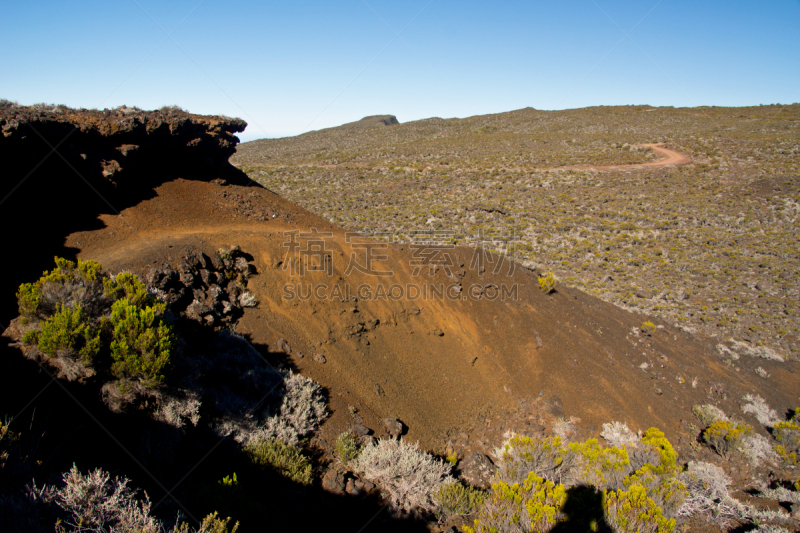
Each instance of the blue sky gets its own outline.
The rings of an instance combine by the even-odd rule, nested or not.
[[[0,25],[0,97],[24,103],[62,103],[74,107],[99,108],[134,105],[147,109],[176,104],[194,113],[236,115],[250,123],[241,140],[291,135],[353,121],[372,114],[395,114],[401,122],[432,117],[462,117],[532,107],[539,109],[560,109],[602,105],[740,106],[800,102],[800,0],[695,2],[670,0],[623,1],[593,0],[478,2],[463,0],[368,0],[272,2],[268,1],[162,0],[33,1],[4,3]]]

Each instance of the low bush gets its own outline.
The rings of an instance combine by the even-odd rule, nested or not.
[[[184,522],[174,529],[174,533],[236,533],[239,527],[239,522],[236,522],[230,530],[228,529],[228,525],[231,520],[230,517],[223,519],[219,517],[216,511],[204,517],[199,529],[195,531],[189,527],[188,523]]]
[[[704,405],[696,405],[692,407],[692,412],[702,424],[704,428],[707,427],[713,423],[719,421],[728,421],[729,419],[722,410],[713,405],[706,404]]]
[[[746,424],[730,421],[718,421],[712,423],[702,434],[703,440],[725,459],[729,459],[733,453],[741,447],[743,438],[752,432],[752,427]]]
[[[773,435],[778,443],[774,450],[785,460],[792,465],[797,465],[800,452],[800,408],[797,408],[791,418],[787,421],[775,423],[773,427]]]
[[[409,512],[414,509],[424,513],[434,513],[439,505],[435,497],[442,485],[448,484],[454,481],[450,474],[450,465],[427,453],[419,451],[417,442],[413,445],[397,440],[380,440],[364,447],[358,457],[353,463],[353,469],[364,474],[365,478],[376,483],[381,489],[391,509],[396,512]]]
[[[335,449],[336,455],[343,465],[347,466],[352,461],[356,459],[360,450],[358,439],[351,431],[346,431],[339,435],[336,442]]]
[[[657,329],[656,325],[652,322],[648,321],[646,321],[640,326],[640,330],[646,335],[651,336]]]
[[[277,439],[266,439],[248,444],[244,449],[251,462],[261,467],[269,469],[294,482],[306,486],[311,485],[313,478],[313,472],[311,463],[301,452],[297,447],[283,442]]]
[[[649,497],[646,489],[639,485],[633,484],[626,490],[610,491],[606,493],[603,504],[605,512],[607,523],[615,533],[670,533],[674,531],[676,523],[674,518],[666,518],[661,508]]]
[[[555,500],[547,500],[548,491],[555,495],[556,489],[576,492],[569,496],[582,505],[587,504],[585,490],[602,499],[607,521],[614,531],[673,531],[675,526],[674,520],[682,506],[687,495],[686,487],[676,476],[680,470],[676,452],[664,434],[656,428],[649,428],[641,437],[632,433],[623,423],[605,424],[602,436],[620,445],[605,448],[595,439],[565,444],[560,437],[537,438],[510,434],[505,444],[494,453],[498,458],[498,471],[489,496],[476,524],[476,531],[538,531],[547,526],[563,512]],[[512,525],[513,519],[529,524],[519,529]],[[529,488],[536,489],[535,499],[523,494]],[[548,509],[545,515],[530,513],[540,509]],[[545,526],[536,521],[545,519]],[[547,486],[541,479],[553,484]]]
[[[466,486],[458,482],[454,482],[442,485],[434,496],[441,506],[441,512],[445,517],[456,514],[463,515],[469,514],[478,509],[483,503],[486,497],[485,493],[477,488]]]
[[[769,428],[773,426],[779,419],[777,412],[770,408],[765,399],[758,395],[748,394],[743,397],[744,403],[741,408],[743,413],[748,413],[753,414],[761,425]]]
[[[555,275],[551,272],[549,272],[544,275],[538,278],[538,283],[540,288],[545,294],[549,294],[555,290],[556,280]]]
[[[611,446],[618,447],[624,447],[630,445],[634,445],[639,442],[640,437],[629,429],[626,424],[617,421],[609,423],[604,423],[602,426],[603,429],[600,434]]]
[[[150,514],[151,505],[146,495],[142,501],[137,500],[135,492],[127,486],[129,480],[125,478],[116,478],[112,481],[109,474],[99,469],[83,475],[74,464],[69,472],[63,474],[63,487],[59,488],[45,486],[40,489],[34,485],[31,491],[31,497],[45,504],[59,509],[59,524],[56,531],[116,531],[146,533],[161,533],[162,527],[159,521]]]
[[[51,357],[65,356],[79,359],[85,366],[90,366],[98,353],[101,343],[99,332],[91,323],[80,304],[76,304],[73,309],[60,304],[57,312],[41,323],[41,331],[31,330],[25,337],[26,342],[36,342],[40,351]]]
[[[141,308],[131,302],[125,297],[113,303],[110,322],[113,329],[110,350],[113,361],[112,372],[122,382],[137,382],[148,388],[159,385],[164,379],[163,372],[169,363],[175,344],[175,339],[172,328],[162,318],[165,307],[163,302]]]
[[[51,271],[45,271],[40,279],[32,283],[23,283],[19,288],[17,295],[18,305],[20,314],[25,321],[34,318],[45,318],[55,313],[62,306],[73,307],[80,303],[90,316],[96,316],[108,303],[102,298],[101,265],[94,261],[86,261],[78,260],[77,264],[63,258],[55,257],[56,268]]]
[[[531,470],[522,483],[509,483],[499,480],[492,484],[492,491],[483,504],[478,518],[474,520],[474,527],[464,526],[464,531],[468,533],[500,533],[548,531],[564,518],[563,510],[567,497],[567,488],[562,484],[557,484],[541,477]]]

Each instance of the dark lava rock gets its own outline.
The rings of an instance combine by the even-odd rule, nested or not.
[[[458,464],[456,471],[459,477],[471,485],[485,490],[490,488],[492,478],[495,472],[495,468],[494,464],[489,457],[478,452],[473,452]]]

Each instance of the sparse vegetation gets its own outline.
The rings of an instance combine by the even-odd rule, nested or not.
[[[798,136],[800,105],[795,106],[666,108],[644,106],[602,107],[551,112],[529,109],[463,119],[429,119],[390,127],[311,132],[295,138],[262,140],[240,146],[232,161],[247,168],[249,176],[296,203],[350,230],[366,233],[388,232],[395,241],[410,242],[417,231],[451,231],[456,244],[482,243],[521,262],[552,273],[566,286],[574,286],[621,307],[656,316],[667,323],[718,336],[727,347],[746,336],[754,357],[798,358],[798,274],[795,266],[800,257],[797,218],[800,213],[800,186],[795,178],[800,172]],[[693,164],[677,168],[598,170],[563,167],[639,163],[657,159],[651,149],[635,149],[633,144],[660,141],[692,158]]]

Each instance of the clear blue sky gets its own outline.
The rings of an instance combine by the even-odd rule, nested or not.
[[[46,1],[4,2],[0,24],[0,97],[24,103],[62,103],[74,107],[99,108],[133,105],[148,109],[175,104],[195,113],[236,115],[250,123],[242,139],[291,135],[352,121],[372,114],[395,114],[401,122],[431,117],[462,117],[524,108],[559,109],[599,105],[643,104],[682,106],[739,106],[800,101],[800,0],[742,1],[631,1],[587,0],[482,2],[462,0],[235,1],[207,0],[142,0]]]

